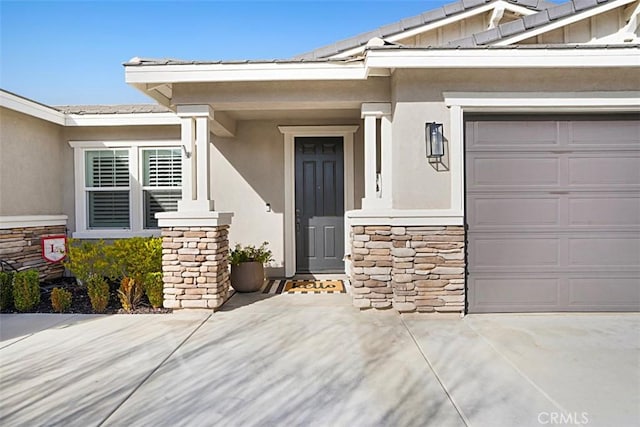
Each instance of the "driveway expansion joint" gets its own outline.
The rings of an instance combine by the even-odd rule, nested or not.
[[[400,316],[400,320],[405,329],[406,329],[414,344],[425,361],[428,367],[435,377],[439,384],[442,389],[460,417],[465,426],[470,426],[470,422],[464,414],[462,410],[453,398],[453,397],[436,371],[433,366],[429,359],[422,349],[413,333],[406,324],[401,314]]]
[[[101,427],[108,421],[110,417],[118,411],[123,405],[126,402],[155,374],[189,339],[211,318],[212,314],[210,314],[198,324],[194,330],[189,333],[187,337],[180,342],[150,373],[144,377],[140,383],[111,411],[97,424],[97,427]]]

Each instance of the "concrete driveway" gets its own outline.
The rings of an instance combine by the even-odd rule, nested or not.
[[[0,426],[62,425],[67,426],[119,425],[146,426],[272,425],[357,426],[517,426],[561,425],[628,426],[640,424],[640,316],[636,314],[518,315],[477,315],[464,318],[355,311],[346,295],[235,295],[220,313],[178,313],[170,315],[95,316],[77,315],[0,315]]]

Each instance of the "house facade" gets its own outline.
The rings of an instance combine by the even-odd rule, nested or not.
[[[155,107],[45,107],[7,93],[3,94],[2,156],[16,160],[2,170],[0,210],[3,229],[28,229],[28,215],[37,227],[66,227],[73,237],[92,239],[161,234],[164,239],[165,306],[176,308],[218,308],[228,296],[227,245],[269,241],[276,258],[268,273],[275,278],[309,274],[348,274],[355,307],[414,312],[637,311],[640,306],[640,87],[637,0],[571,1],[558,5],[542,1],[461,1],[287,60],[230,62],[133,59],[125,65],[125,80],[157,102]],[[51,173],[49,180],[24,168],[26,158]]]

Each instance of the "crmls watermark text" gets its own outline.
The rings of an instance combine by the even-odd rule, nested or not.
[[[540,412],[538,415],[538,422],[543,425],[585,425],[589,423],[589,414],[586,412],[574,412],[570,413],[560,412]]]

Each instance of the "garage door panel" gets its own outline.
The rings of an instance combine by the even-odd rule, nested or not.
[[[520,311],[531,306],[551,308],[558,306],[560,295],[560,279],[553,277],[505,277],[500,279],[479,277],[470,282],[470,289],[473,289],[472,303],[478,312],[506,311]]]
[[[621,157],[615,157],[605,154],[599,156],[589,157],[570,158],[568,166],[569,171],[568,180],[569,185],[578,186],[614,186],[614,188],[623,188],[630,186],[637,187],[640,182],[640,157],[631,156]]]
[[[473,188],[496,187],[550,185],[559,185],[559,159],[549,158],[498,157],[490,158],[484,158],[480,157],[472,160],[472,168]]]
[[[519,267],[540,267],[557,266],[559,263],[559,239],[555,238],[542,238],[532,237],[524,239],[518,236],[490,237],[479,237],[474,238],[472,250],[474,255],[473,261],[473,266],[479,268],[486,268],[507,267],[511,269]]]
[[[576,196],[568,198],[569,218],[569,225],[576,226],[627,226],[632,227],[636,226],[640,217],[640,195],[624,195],[607,194],[605,195],[598,195],[591,197],[581,196]]]
[[[572,278],[568,279],[569,297],[569,304],[574,307],[591,307],[595,306],[594,302],[598,302],[602,309],[609,308],[614,309],[622,307],[626,307],[630,309],[640,306],[640,275],[626,277],[608,277],[596,278],[588,277]]]
[[[584,145],[601,146],[604,144],[614,143],[618,146],[628,145],[632,148],[636,146],[640,140],[640,122],[628,121],[605,121],[594,120],[592,121],[571,122],[571,145]]]
[[[558,143],[558,129],[557,122],[553,121],[542,121],[536,122],[522,121],[496,122],[491,121],[487,122],[476,122],[473,131],[475,137],[468,148],[503,147],[508,147],[512,148],[538,146],[545,145],[556,146]],[[524,133],[527,138],[521,138]]]
[[[627,117],[600,119],[605,116],[572,117],[555,121],[540,120],[535,116],[528,125],[526,118],[500,120],[484,117],[476,122],[467,121],[465,153],[468,296],[469,312],[596,311],[640,311],[640,121]]]
[[[538,225],[545,226],[554,225],[558,222],[560,203],[558,197],[538,198],[526,198],[522,197],[504,198],[475,196],[470,198],[468,209],[475,213],[471,217],[475,220],[474,225],[479,226],[520,226],[527,225],[534,226]]]
[[[636,268],[640,262],[640,240],[638,234],[633,234],[623,237],[604,237],[609,235],[607,234],[599,236],[587,237],[569,238],[569,242],[568,246],[569,252],[568,260],[571,267],[580,266],[614,266]]]

